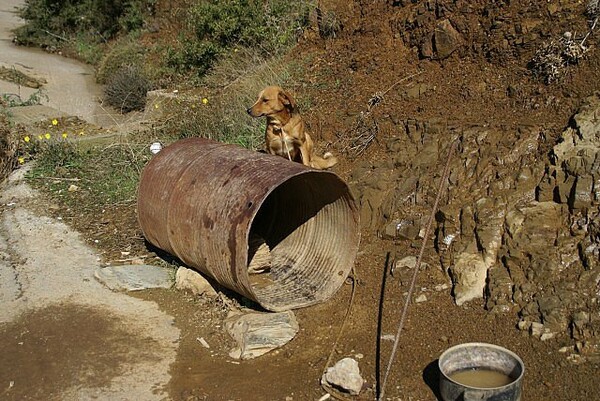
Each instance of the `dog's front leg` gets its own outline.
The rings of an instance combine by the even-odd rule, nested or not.
[[[300,146],[300,152],[302,160],[303,165],[304,165],[308,167],[312,167],[311,155],[306,146]]]

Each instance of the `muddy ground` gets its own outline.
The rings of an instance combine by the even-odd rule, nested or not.
[[[600,54],[596,30],[586,40],[587,53],[573,64],[560,63],[557,77],[531,67],[537,51],[552,41],[564,44],[565,32],[571,32],[579,45],[590,28],[585,2],[565,1],[494,2],[472,1],[346,1],[322,1],[322,7],[337,16],[343,28],[332,38],[320,38],[317,24],[306,33],[291,57],[311,61],[304,78],[292,91],[311,100],[312,107],[303,114],[321,149],[327,148],[340,155],[341,163],[332,169],[351,184],[361,211],[362,241],[355,269],[356,295],[349,319],[333,358],[356,357],[367,384],[358,399],[373,400],[393,343],[380,337],[395,333],[412,271],[400,268],[390,275],[392,261],[417,255],[422,241],[427,241],[424,261],[428,266],[419,274],[416,297],[424,294],[427,301],[412,304],[385,393],[390,400],[432,400],[437,398],[435,360],[447,347],[467,341],[483,341],[505,346],[520,355],[526,366],[523,400],[596,400],[599,354],[598,257],[597,136],[600,101],[593,96],[600,88]],[[228,305],[172,290],[154,290],[135,295],[156,302],[163,311],[173,316],[181,334],[176,360],[171,366],[164,395],[173,400],[317,400],[325,393],[318,383],[349,304],[351,285],[344,285],[331,301],[296,312],[301,331],[290,344],[256,360],[237,362],[227,356],[233,344],[221,326]],[[60,211],[61,218],[81,231],[82,237],[96,246],[105,263],[120,259],[123,249],[152,261],[156,254],[147,247],[137,226],[134,204],[108,209],[100,220],[81,211],[71,214]],[[430,237],[418,237],[432,209],[450,142],[461,141],[450,163],[450,177]],[[204,349],[196,338],[204,338],[211,346]]]

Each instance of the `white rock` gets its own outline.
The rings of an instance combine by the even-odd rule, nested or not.
[[[555,337],[556,333],[549,332],[545,332],[540,336],[540,340],[542,341],[546,341]]]
[[[544,325],[540,323],[536,322],[532,322],[530,328],[530,332],[531,336],[539,338],[540,337],[544,334]]]
[[[484,290],[486,282],[488,266],[485,262],[482,255],[478,253],[473,253],[465,252],[457,255],[455,264],[452,268],[452,274],[454,283],[455,303],[460,306],[466,302],[483,297]]]
[[[232,358],[245,360],[255,358],[280,347],[286,344],[293,339],[299,330],[299,326],[294,314],[290,311],[275,313],[249,313],[245,314],[231,313],[225,321],[225,327],[227,331],[237,343],[238,347],[232,350],[229,354]]]
[[[358,362],[351,358],[344,358],[337,362],[334,366],[327,369],[322,378],[322,382],[330,385],[335,388],[340,389],[352,395],[358,395],[360,392],[364,383],[364,379],[361,377]]]
[[[195,295],[202,295],[212,297],[216,297],[217,293],[210,283],[199,273],[193,270],[183,267],[179,267],[176,273],[175,284],[176,288],[180,290],[189,290]]]
[[[150,152],[153,154],[155,154],[159,153],[162,149],[162,144],[159,142],[155,142],[150,145]]]
[[[415,303],[422,303],[427,301],[427,296],[425,294],[421,294],[415,298]]]

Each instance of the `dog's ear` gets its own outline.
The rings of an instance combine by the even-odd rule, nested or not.
[[[297,106],[296,102],[294,99],[287,91],[281,90],[278,95],[280,101],[283,105],[287,107],[292,111],[296,110]]]

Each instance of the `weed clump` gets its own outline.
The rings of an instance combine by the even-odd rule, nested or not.
[[[101,84],[105,84],[122,68],[132,65],[142,65],[145,49],[139,42],[127,37],[117,41],[106,53],[99,63],[96,72],[96,81]]]
[[[17,135],[11,127],[7,117],[4,113],[0,113],[0,181],[3,181],[14,170],[15,170],[19,163],[18,152],[18,142]],[[1,100],[0,105],[2,105]]]
[[[560,38],[552,40],[543,44],[541,48],[537,51],[531,62],[531,68],[534,74],[542,79],[547,85],[559,81],[566,72],[568,66],[576,64],[581,60],[589,49],[581,43],[576,42],[570,32],[565,32]]]
[[[146,97],[147,93],[151,88],[151,84],[149,80],[139,68],[134,66],[129,66],[119,69],[110,79],[105,88],[105,99],[107,103],[124,113],[136,110],[143,110],[146,104]]]

